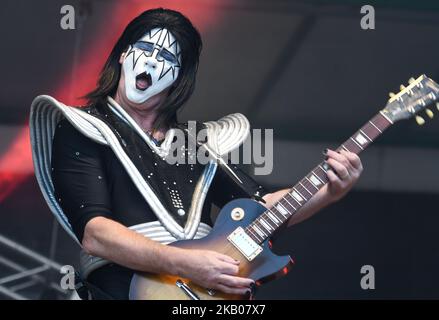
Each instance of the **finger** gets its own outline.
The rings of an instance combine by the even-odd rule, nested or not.
[[[342,182],[340,178],[331,170],[330,169],[327,173],[328,179],[332,185],[338,187],[336,188],[341,188],[343,183]]]
[[[233,258],[227,255],[222,254],[218,253],[217,256],[218,259],[225,262],[229,263],[236,264],[236,265],[240,263],[240,261]]]
[[[336,160],[340,163],[341,163],[347,167],[351,164],[350,163],[348,159],[345,155],[340,152],[341,153],[328,149],[327,154],[328,157]]]
[[[344,154],[349,161],[353,168],[358,169],[356,170],[361,170],[362,168],[362,164],[360,159],[359,156],[354,153],[345,151],[346,150],[341,150],[345,153]]]
[[[231,287],[245,287],[250,288],[250,287],[254,282],[252,279],[228,275],[227,274],[223,274],[218,278],[218,282],[224,285]]]
[[[233,275],[234,275],[238,274],[239,270],[239,267],[235,264],[228,263],[224,262],[221,262],[221,264],[219,267],[219,271],[224,274]]]
[[[225,293],[231,294],[244,295],[249,294],[251,290],[248,288],[238,288],[230,287],[220,284],[218,284],[214,286],[214,290],[215,289],[219,290]]]
[[[335,172],[342,180],[347,178],[349,176],[349,172],[347,168],[342,164],[336,160],[335,160],[331,158],[327,160],[327,162]]]

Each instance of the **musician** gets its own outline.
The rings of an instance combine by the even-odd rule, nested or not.
[[[221,207],[233,198],[254,197],[269,207],[285,194],[287,189],[269,193],[249,176],[235,166],[224,167],[213,164],[171,164],[166,161],[169,145],[174,141],[176,129],[188,127],[177,121],[177,112],[189,98],[194,90],[195,80],[202,43],[198,32],[187,18],[175,11],[164,9],[147,10],[130,22],[115,45],[104,66],[96,88],[88,96],[88,105],[83,108],[66,106],[49,97],[40,98],[34,105],[33,112],[44,114],[37,106],[43,101],[52,107],[46,110],[58,110],[56,120],[51,152],[50,175],[55,190],[45,190],[56,202],[49,203],[60,216],[66,217],[74,235],[84,251],[81,261],[83,269],[89,269],[83,280],[94,299],[127,299],[131,277],[135,271],[142,271],[175,275],[190,279],[204,287],[236,294],[248,294],[254,280],[237,276],[240,262],[228,256],[212,251],[180,249],[165,244],[182,239],[200,238],[208,234],[213,223],[210,216],[212,204]],[[327,162],[332,169],[327,172],[329,183],[324,187],[289,220],[289,226],[305,220],[324,207],[342,198],[353,186],[362,172],[362,163],[356,154],[326,150]],[[42,132],[44,126],[49,120],[42,120],[41,126],[31,125],[32,132]],[[187,145],[183,145],[184,157],[190,157]],[[33,146],[38,159],[38,143]],[[208,135],[207,140],[216,138]]]

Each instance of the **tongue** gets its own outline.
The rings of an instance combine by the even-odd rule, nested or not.
[[[143,90],[147,89],[149,85],[148,86],[148,82],[147,79],[141,78],[136,80],[136,87],[141,90]]]

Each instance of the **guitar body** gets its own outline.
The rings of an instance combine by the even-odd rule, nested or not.
[[[220,212],[212,230],[207,236],[201,239],[193,240],[186,240],[174,242],[170,246],[188,249],[199,249],[215,251],[232,257],[240,261],[240,265],[239,276],[253,279],[259,284],[268,281],[286,274],[292,265],[292,259],[288,256],[277,256],[271,250],[267,240],[261,244],[263,251],[250,262],[227,238],[231,233],[239,227],[245,228],[267,209],[264,206],[254,200],[248,199],[237,199],[228,203]],[[249,298],[246,296],[228,295],[218,291],[209,294],[207,289],[194,284],[190,280],[168,275],[145,273],[134,274],[130,288],[130,299],[141,300],[180,300],[191,299],[182,288],[178,287],[176,283],[179,280],[183,281],[190,289],[194,293],[201,299],[242,299]],[[240,220],[233,220],[232,213],[237,208],[243,209],[243,214]]]

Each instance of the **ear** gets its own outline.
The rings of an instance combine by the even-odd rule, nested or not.
[[[120,55],[119,63],[122,64],[125,58],[126,52],[124,52],[126,51],[122,52],[121,57]]]

